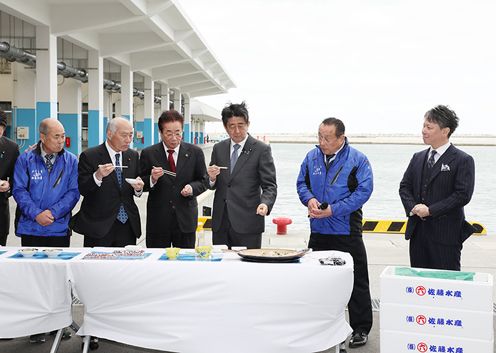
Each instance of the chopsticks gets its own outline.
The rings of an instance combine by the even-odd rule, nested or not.
[[[176,177],[176,173],[174,172],[168,171],[170,170],[162,169],[164,173],[165,174],[175,177]]]

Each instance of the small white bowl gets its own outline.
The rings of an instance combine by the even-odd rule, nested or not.
[[[129,183],[131,185],[137,184],[138,180],[137,182],[137,179],[133,178],[125,178],[125,181]]]
[[[48,249],[43,249],[43,253],[47,255],[50,258],[54,258],[58,257],[59,254],[62,253],[63,250],[58,248],[46,248]]]
[[[33,257],[38,251],[38,249],[36,248],[21,248],[23,249],[19,249],[19,253],[22,254],[23,257]]]

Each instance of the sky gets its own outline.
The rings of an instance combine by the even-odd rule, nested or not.
[[[228,102],[247,102],[251,120],[250,131],[260,133],[315,133],[322,119],[332,116],[343,120],[348,134],[374,133],[395,134],[420,134],[424,113],[438,104],[447,104],[460,116],[460,126],[455,134],[496,134],[496,69],[496,22],[493,17],[496,12],[496,2],[492,0],[410,0],[176,0],[237,87],[226,94],[199,98],[204,102],[220,110]]]

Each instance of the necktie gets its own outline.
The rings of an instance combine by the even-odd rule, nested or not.
[[[167,149],[168,155],[168,160],[170,168],[170,169],[172,172],[176,172],[176,168],[173,156],[174,150],[169,149],[168,151]]]
[[[46,155],[45,156],[46,162],[45,162],[49,173],[50,173],[53,167],[53,163],[52,160],[54,156],[54,154],[48,154]]]
[[[120,187],[122,187],[122,181],[123,183],[122,176],[122,168],[120,168],[120,154],[115,154],[115,166],[116,166],[115,170],[118,182]],[[126,212],[123,204],[121,202],[117,216],[117,218],[120,222],[124,224],[128,220],[128,216]]]
[[[230,164],[230,168],[231,174],[233,170],[236,163],[238,159],[238,149],[242,146],[238,144],[235,144],[233,147],[233,151],[231,155]]]
[[[428,168],[432,168],[435,163],[435,158],[434,158],[437,152],[436,150],[432,150],[431,153],[430,157],[427,162],[427,164]]]
[[[332,159],[334,158],[335,154],[330,154],[332,155],[325,155],[325,159],[326,167],[328,168],[330,164]]]

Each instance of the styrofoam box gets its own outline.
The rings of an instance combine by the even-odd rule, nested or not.
[[[420,306],[409,306],[386,303],[381,303],[380,310],[380,326],[381,330],[393,330],[423,334],[430,334],[452,336],[463,338],[486,340],[493,340],[493,312],[458,310]]]
[[[479,353],[493,353],[493,340],[482,340],[468,339],[456,337],[409,333],[399,331],[385,330],[380,329],[380,353],[407,353],[430,352],[448,352]],[[444,351],[439,348],[444,346]]]
[[[476,273],[473,281],[453,280],[418,277],[402,276],[395,275],[395,266],[390,266],[385,268],[381,275],[381,304],[388,303],[406,305],[416,305],[434,307],[452,308],[458,310],[468,310],[488,312],[492,312],[493,284],[493,279],[492,275],[485,273]]]

